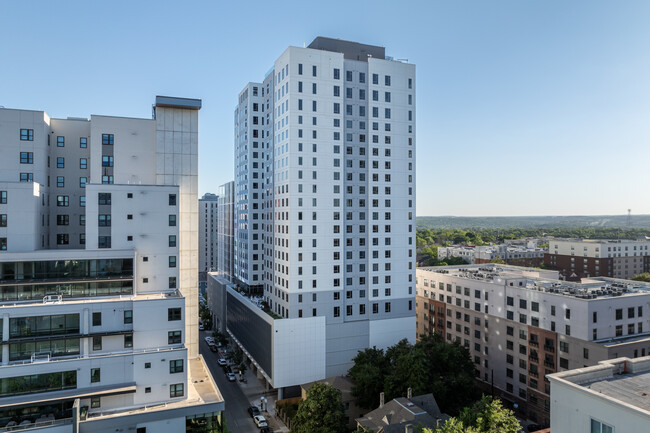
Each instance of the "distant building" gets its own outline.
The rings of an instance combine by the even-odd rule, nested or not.
[[[432,394],[428,394],[412,397],[410,387],[407,393],[407,398],[401,397],[394,399],[384,405],[383,396],[381,392],[379,407],[360,418],[356,419],[357,425],[368,429],[375,433],[416,433],[419,428],[431,428],[443,426],[446,421],[450,418],[447,414],[443,414],[440,410],[435,399]]]
[[[205,281],[207,272],[212,271],[216,271],[218,267],[218,245],[217,240],[218,218],[218,196],[207,192],[199,201],[199,270],[200,280]]]
[[[438,260],[443,260],[450,257],[461,257],[469,264],[479,264],[490,263],[496,260],[501,260],[507,264],[518,266],[536,267],[541,265],[543,261],[545,250],[531,243],[528,245],[521,245],[509,244],[482,246],[471,246],[457,245],[446,247],[438,247]]]
[[[307,392],[314,383],[323,383],[331,386],[341,392],[341,399],[344,407],[344,411],[346,419],[345,421],[350,430],[355,430],[357,426],[356,418],[362,417],[363,410],[356,404],[356,400],[352,394],[353,381],[348,377],[344,376],[335,376],[326,379],[301,385],[301,395],[303,400],[306,399]]]
[[[603,361],[597,365],[549,375],[552,395],[551,408],[551,432],[584,432],[607,433],[630,432],[650,432],[650,356],[635,359],[621,358]]]
[[[217,222],[217,246],[218,250],[217,259],[218,264],[217,269],[218,274],[231,281],[233,272],[234,246],[235,239],[234,236],[234,182],[231,181],[219,187],[218,192],[218,202],[217,207],[218,211]]]
[[[559,371],[593,365],[602,360],[623,356],[636,357],[650,355],[650,284],[602,277],[584,280],[580,283],[559,280],[557,271],[489,264],[477,265],[420,268],[416,270],[417,286],[416,306],[418,335],[439,332],[447,342],[457,341],[468,349],[475,364],[476,378],[488,393],[493,384],[502,399],[518,404],[520,410],[537,423],[547,426],[550,421],[550,387],[544,376]]]
[[[565,279],[574,280],[586,277],[594,277],[601,276],[628,279],[642,273],[650,271],[650,240],[644,238],[637,240],[603,240],[581,239],[553,239],[549,241],[549,249],[544,258],[545,265],[551,269],[557,269]]]

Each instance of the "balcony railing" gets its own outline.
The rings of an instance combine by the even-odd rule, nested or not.
[[[550,345],[544,345],[543,347],[545,351],[554,353],[555,351],[555,350],[554,346]]]
[[[535,340],[529,340],[529,345],[533,347],[539,347],[539,342]]]
[[[539,362],[539,358],[535,355],[529,355],[529,359],[534,362]]]
[[[538,373],[533,371],[529,371],[529,376],[537,378],[539,377]]]
[[[544,363],[544,365],[551,368],[555,368],[555,366],[554,361],[549,360],[545,360]]]

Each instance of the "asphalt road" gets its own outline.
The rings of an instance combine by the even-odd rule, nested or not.
[[[225,415],[226,425],[229,431],[235,433],[259,433],[259,429],[255,425],[247,410],[250,404],[243,392],[236,382],[229,382],[221,367],[217,364],[218,356],[217,352],[211,352],[207,344],[203,338],[210,334],[205,332],[200,332],[200,351],[225,401]]]

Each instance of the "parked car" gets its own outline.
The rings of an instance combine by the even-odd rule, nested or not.
[[[233,382],[236,381],[236,377],[234,373],[227,373],[227,377],[229,381]]]
[[[206,336],[204,339],[206,343],[211,344],[211,343],[214,344],[214,340],[213,337],[209,336]]]
[[[260,433],[274,433],[274,431],[269,427],[263,427],[262,429],[261,427]]]
[[[268,427],[268,425],[264,416],[260,415],[257,415],[253,417],[253,419],[258,428]]]
[[[218,365],[223,366],[227,365],[227,363],[225,359],[224,358],[220,358],[219,360],[218,358]]]
[[[204,326],[201,322],[199,325],[199,329],[200,331],[204,331]]]
[[[258,407],[254,405],[253,405],[248,408],[248,411],[251,416],[252,417],[256,417],[254,416],[260,415],[260,411]]]
[[[212,352],[217,352],[217,346],[213,344],[209,344],[209,347]]]

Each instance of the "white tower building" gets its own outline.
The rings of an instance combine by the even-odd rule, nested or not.
[[[218,270],[218,241],[217,237],[218,221],[218,196],[207,192],[199,201],[199,271],[201,276],[201,280],[205,282],[205,273]]]
[[[306,48],[288,47],[261,83],[248,83],[240,94],[235,119],[235,283],[253,294],[258,293],[268,314],[261,316],[245,313],[254,303],[244,302],[234,290],[228,297],[228,329],[275,388],[279,388],[346,373],[358,351],[371,346],[386,347],[404,338],[415,341],[415,65],[387,57],[383,47],[318,37]],[[285,341],[279,329],[294,334]]]
[[[210,431],[220,431],[223,400],[198,351],[197,276],[198,215],[197,208],[198,116],[201,100],[157,96],[153,120],[94,115],[89,119],[51,119],[42,111],[0,109],[0,243],[0,339],[3,347],[0,363],[0,427],[16,425],[56,432],[108,432],[133,430],[138,433],[189,431],[208,424]]]

